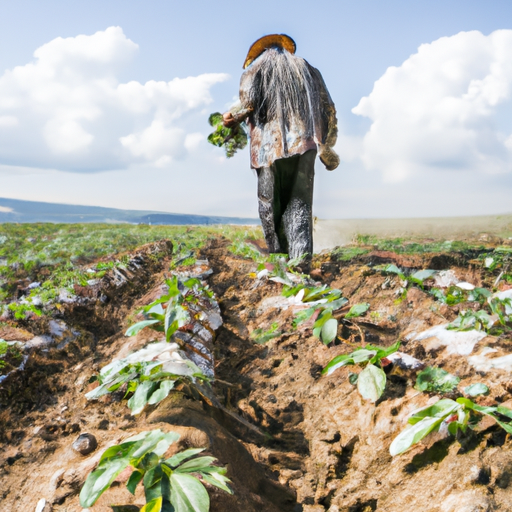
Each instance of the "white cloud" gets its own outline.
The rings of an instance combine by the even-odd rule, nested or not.
[[[213,85],[228,79],[226,74],[205,74],[194,77],[176,78],[168,82],[158,81],[119,83],[117,76],[138,53],[138,45],[127,38],[120,27],[111,27],[91,35],[55,39],[35,50],[33,62],[5,71],[0,78],[0,164],[79,171],[96,171],[108,169],[119,169],[139,164],[162,167],[177,159],[182,159],[197,146],[197,133],[188,133],[180,126],[186,117],[203,108],[212,101],[210,90]]]
[[[489,174],[510,173],[512,165],[512,30],[498,30],[486,36],[477,31],[464,32],[423,45],[399,67],[390,67],[376,83],[370,95],[361,99],[352,112],[371,119],[372,125],[364,137],[361,158],[368,169],[382,171],[385,181],[398,182],[410,176],[437,170],[469,170]]]

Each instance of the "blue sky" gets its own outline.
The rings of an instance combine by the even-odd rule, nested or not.
[[[111,1],[22,1],[2,3],[0,22],[0,197],[203,214],[257,216],[256,181],[250,169],[247,149],[228,161],[206,142],[208,113],[226,109],[236,97],[243,60],[252,41],[267,33],[287,33],[297,41],[297,53],[321,71],[337,107],[340,133],[337,149],[343,161],[332,174],[317,163],[314,213],[322,218],[403,217],[498,213],[511,212],[512,172],[512,4],[508,1],[280,1],[241,2]]]

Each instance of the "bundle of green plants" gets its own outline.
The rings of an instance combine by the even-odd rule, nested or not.
[[[165,433],[158,429],[141,433],[127,439],[123,443],[109,447],[102,455],[95,470],[89,474],[80,493],[80,505],[85,508],[92,507],[101,495],[109,488],[120,473],[130,466],[134,469],[126,484],[127,489],[134,495],[138,483],[143,482],[146,503],[140,512],[208,512],[210,508],[209,495],[202,482],[206,482],[230,494],[231,490],[227,485],[230,481],[225,475],[228,469],[212,465],[217,459],[210,456],[195,457],[205,448],[189,448],[165,459],[164,455],[172,444],[179,439],[180,435],[174,432]]]
[[[390,453],[394,456],[402,453],[423,439],[432,432],[439,431],[442,426],[446,426],[449,433],[453,435],[465,433],[468,427],[472,429],[476,427],[484,415],[489,416],[495,420],[498,425],[504,429],[507,433],[512,434],[512,410],[501,405],[496,407],[480,406],[464,396],[455,400],[444,398],[432,405],[420,409],[412,413],[408,420],[410,426],[400,433],[393,441],[390,447]]]
[[[359,348],[351,353],[339,355],[331,360],[322,371],[322,374],[330,375],[339,368],[348,365],[358,365],[364,368],[359,374],[350,374],[349,379],[352,384],[357,384],[358,390],[362,397],[373,402],[377,401],[382,395],[385,389],[387,380],[386,374],[382,368],[383,364],[382,360],[398,350],[400,346],[400,340],[386,348],[368,344],[364,347]]]
[[[247,144],[248,138],[243,125],[237,124],[232,127],[225,127],[223,123],[223,115],[217,112],[210,115],[208,121],[214,130],[208,137],[208,142],[218,147],[224,147],[227,158],[233,157],[238,150],[244,149]]]

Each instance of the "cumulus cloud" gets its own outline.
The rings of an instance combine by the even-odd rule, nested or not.
[[[361,158],[368,169],[382,171],[386,181],[397,182],[415,174],[435,171],[468,170],[491,174],[509,173],[512,168],[512,101],[512,30],[498,30],[486,36],[477,31],[464,32],[423,45],[399,67],[390,67],[376,83],[370,95],[361,99],[352,112],[370,119],[373,123],[363,139]]]
[[[34,61],[7,71],[0,77],[0,164],[44,168],[53,168],[70,171],[92,171],[125,168],[131,165],[141,164],[161,167],[176,159],[182,159],[197,146],[198,133],[189,133],[182,127],[185,117],[203,108],[212,101],[210,90],[213,85],[228,79],[226,74],[203,74],[195,77],[175,78],[169,82],[157,81],[119,83],[117,76],[137,54],[139,46],[126,37],[121,27],[112,27],[94,34],[55,39],[37,49],[34,54]]]

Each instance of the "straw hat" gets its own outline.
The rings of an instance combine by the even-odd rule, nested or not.
[[[296,52],[296,44],[292,38],[284,34],[270,34],[262,37],[252,44],[250,48],[244,63],[243,68],[247,68],[251,63],[267,49],[274,46],[277,46],[284,49],[293,54]]]

